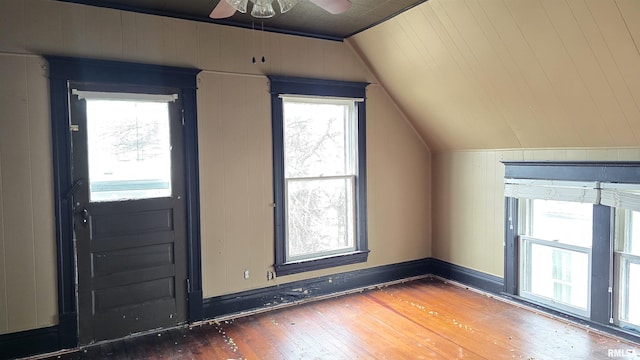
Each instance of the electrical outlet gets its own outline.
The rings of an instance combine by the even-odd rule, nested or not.
[[[248,269],[245,269],[244,274],[244,279],[249,279],[250,275],[250,273]]]
[[[275,275],[273,271],[267,271],[267,280],[270,281],[268,280],[273,280],[275,277]]]

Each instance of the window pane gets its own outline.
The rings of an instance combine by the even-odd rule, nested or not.
[[[589,261],[588,254],[531,243],[530,263],[527,269],[529,280],[525,287],[525,291],[559,302],[586,310],[588,298],[589,270]]]
[[[133,101],[94,100],[87,98],[87,127],[89,166],[90,201],[95,202],[164,197],[171,196],[171,166],[168,103]]]
[[[350,106],[345,104],[324,104],[284,101],[284,140],[285,178],[300,177],[314,177],[355,174],[354,158],[351,154],[355,144],[350,117]]]
[[[553,241],[585,247],[591,247],[592,239],[593,205],[582,203],[535,199],[531,201],[531,213],[530,236],[540,239]]]
[[[629,237],[628,252],[634,255],[640,255],[640,212],[634,211],[630,211],[629,232]]]
[[[287,181],[287,250],[288,260],[299,258],[305,258],[348,250],[355,248],[354,239],[354,177],[334,179]]]
[[[622,308],[626,311],[622,314],[622,319],[630,323],[640,326],[640,285],[640,264],[636,263],[628,263],[629,266],[627,276],[625,280],[626,289],[625,290],[627,299],[625,298],[626,306]]]

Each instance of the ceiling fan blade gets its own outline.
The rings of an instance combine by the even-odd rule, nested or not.
[[[209,16],[210,18],[217,19],[221,19],[230,17],[235,14],[236,10],[225,0],[220,0],[218,4],[213,10]]]
[[[308,0],[315,4],[331,14],[339,14],[344,12],[351,8],[352,4],[349,0]]]

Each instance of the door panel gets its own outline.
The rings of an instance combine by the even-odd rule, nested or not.
[[[136,91],[148,91],[152,94],[141,99],[140,92],[128,94],[118,93],[117,100],[111,100],[104,88],[92,98],[95,85],[72,84],[71,102],[73,177],[84,181],[74,196],[74,232],[77,252],[79,328],[80,344],[121,337],[134,333],[178,324],[186,320],[186,246],[183,150],[180,100],[171,94],[170,100],[159,100],[153,96],[159,95],[161,99],[171,93],[164,89],[136,89]]]
[[[103,203],[91,203],[92,210],[90,214],[91,218],[91,232],[92,238],[99,239],[107,237],[115,237],[130,234],[143,234],[147,232],[168,231],[173,231],[173,208],[170,199],[155,199],[151,200],[145,200],[127,201]]]
[[[175,296],[175,291],[172,279],[168,277],[162,279],[152,280],[141,283],[137,283],[123,286],[112,286],[102,289],[95,290],[95,300],[96,312],[100,313],[114,310],[117,311],[121,308],[127,306],[134,306],[138,304],[157,300],[170,299]]]
[[[171,265],[174,263],[173,252],[173,243],[162,244],[132,248],[121,248],[111,251],[93,252],[93,277],[108,276],[108,275],[116,272],[136,270],[154,266]]]
[[[160,317],[156,314],[171,314],[175,309],[175,301],[172,299],[165,299],[137,305],[120,307],[112,311],[97,312],[93,317],[92,321],[96,324],[106,324],[104,325],[96,325],[93,331],[94,340],[114,339],[134,333],[154,329],[173,326],[177,323],[169,317]],[[81,333],[80,337],[83,337]]]

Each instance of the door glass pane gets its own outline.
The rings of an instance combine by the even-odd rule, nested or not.
[[[354,249],[354,177],[291,181],[287,181],[287,220],[288,258],[307,258],[331,253],[342,252],[346,249]]]
[[[530,257],[530,267],[528,271],[530,278],[528,291],[532,293],[555,301],[586,310],[587,306],[589,278],[589,254],[532,243]]]
[[[108,100],[95,100],[87,99],[87,125],[90,201],[95,202],[129,200],[171,196],[171,157],[168,104],[164,102]]]
[[[592,235],[593,204],[536,199],[531,201],[531,233],[529,235],[536,238],[585,247],[591,247]]]

